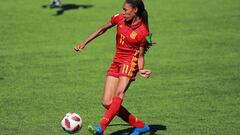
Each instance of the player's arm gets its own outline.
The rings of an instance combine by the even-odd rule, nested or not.
[[[151,70],[147,69],[144,68],[144,50],[145,48],[144,47],[140,47],[139,52],[138,65],[140,77],[141,76],[146,78],[150,77],[151,74]]]
[[[78,51],[82,49],[91,41],[97,37],[101,35],[105,32],[110,28],[114,26],[111,22],[110,22],[106,24],[101,27],[93,33],[86,39],[81,43],[75,46],[74,48],[77,52]]]

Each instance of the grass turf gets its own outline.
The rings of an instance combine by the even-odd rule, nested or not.
[[[121,11],[122,1],[102,0],[74,0],[62,1],[68,7],[58,15],[57,9],[42,8],[43,5],[49,4],[49,0],[38,1],[26,0],[19,1],[7,0],[1,2],[0,9],[0,106],[0,134],[7,135],[40,135],[67,134],[60,128],[60,121],[63,115],[68,112],[76,112],[80,114],[83,120],[83,128],[79,134],[88,134],[86,128],[88,124],[97,123],[100,119],[104,111],[100,104],[106,71],[111,62],[115,47],[115,29],[110,30],[90,44],[82,54],[73,52],[74,45],[85,39],[90,34],[109,20],[111,16]],[[140,119],[150,124],[156,130],[151,134],[177,135],[237,135],[240,131],[240,106],[240,90],[240,50],[239,46],[240,38],[240,2],[236,0],[201,0],[197,1],[191,0],[180,1],[174,0],[153,0],[144,2],[149,12],[150,25],[154,41],[159,42],[149,52],[146,56],[146,68],[153,69],[153,76],[147,80],[139,77],[129,89],[123,104]],[[127,133],[133,129],[119,119],[115,118],[110,127],[106,130],[106,134],[117,135]]]

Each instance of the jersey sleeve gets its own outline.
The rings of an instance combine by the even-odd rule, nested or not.
[[[114,26],[115,25],[121,20],[122,16],[122,14],[117,14],[113,16],[112,15],[111,22]]]

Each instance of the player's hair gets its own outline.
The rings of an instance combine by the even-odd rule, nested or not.
[[[126,3],[130,4],[133,8],[137,8],[138,10],[136,14],[141,18],[142,18],[142,19],[144,23],[147,27],[148,31],[149,31],[148,17],[148,13],[146,9],[145,8],[144,4],[142,0],[126,0]]]
[[[126,0],[126,3],[130,4],[133,8],[137,8],[138,10],[136,14],[138,17],[142,18],[143,21],[147,28],[148,32],[150,32],[149,28],[148,19],[148,13],[146,9],[145,8],[144,4],[142,0]],[[152,43],[147,43],[150,45],[145,46],[145,48],[144,52],[145,54],[152,45]],[[150,37],[152,36],[150,35],[149,35]]]

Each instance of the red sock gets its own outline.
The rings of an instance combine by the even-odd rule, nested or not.
[[[112,103],[109,108],[105,113],[103,116],[102,121],[101,119],[100,124],[101,126],[103,132],[105,129],[109,124],[114,117],[117,113],[118,112],[120,107],[122,103],[122,99],[118,97],[113,97]]]
[[[126,122],[130,124],[130,125],[138,128],[142,128],[144,127],[144,123],[136,118],[136,117],[129,112],[128,111],[127,109],[122,106],[121,106],[119,110],[118,115],[120,117]]]
[[[125,122],[129,123],[130,125],[138,128],[142,128],[144,127],[144,123],[136,118],[136,117],[129,112],[126,108],[121,105],[120,110],[119,108],[118,116],[122,118]],[[111,105],[107,106],[104,107],[108,110],[109,109]]]

